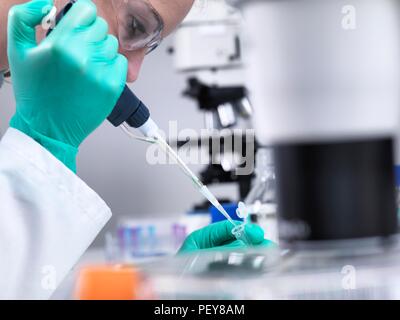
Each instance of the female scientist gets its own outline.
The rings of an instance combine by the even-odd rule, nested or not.
[[[0,142],[0,299],[47,299],[51,295],[110,218],[112,213],[105,202],[76,175],[76,156],[80,145],[110,114],[124,87],[127,80],[135,80],[144,55],[155,48],[161,38],[144,40],[140,30],[135,30],[138,40],[135,50],[119,50],[119,41],[115,36],[107,34],[115,29],[114,15],[106,7],[111,1],[100,1],[96,2],[105,19],[98,17],[95,4],[89,0],[79,0],[51,34],[38,44],[36,39],[36,27],[40,25],[47,12],[45,8],[53,5],[52,0],[35,0],[10,7],[15,4],[25,2],[21,0],[0,0],[0,70],[10,69],[16,102],[16,111],[10,122],[10,126]],[[192,4],[192,0],[152,0],[129,0],[137,2],[148,11],[148,20],[156,16],[160,18],[161,36],[166,36],[186,14]],[[234,240],[229,223],[222,222],[197,231],[188,236],[180,252],[187,252],[214,247],[242,245]],[[260,244],[264,241],[262,229],[251,225],[246,231],[254,244]]]

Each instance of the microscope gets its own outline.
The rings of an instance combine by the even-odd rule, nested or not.
[[[184,96],[195,101],[204,116],[204,126],[209,133],[200,137],[198,141],[193,140],[189,142],[201,148],[202,142],[209,140],[205,144],[208,148],[210,163],[201,173],[201,179],[204,184],[223,183],[238,183],[240,199],[244,199],[250,190],[252,174],[243,175],[237,174],[237,165],[231,160],[237,157],[241,158],[238,162],[243,163],[246,158],[254,163],[254,137],[249,141],[242,131],[233,129],[248,129],[253,128],[249,121],[252,114],[252,108],[244,82],[241,29],[242,17],[238,9],[231,7],[223,0],[214,1],[196,1],[193,8],[176,32],[174,45],[170,52],[174,55],[175,70],[188,76],[187,87],[184,91]],[[234,156],[225,154],[224,142],[229,138],[233,145],[241,145],[240,150],[233,150]],[[188,142],[178,140],[178,147],[182,146]],[[243,154],[243,150],[253,150],[248,154]]]
[[[394,0],[353,0],[350,6],[339,0],[328,1],[312,0],[231,0],[231,4],[240,8],[244,16],[247,49],[246,56],[246,83],[254,111],[254,121],[257,139],[261,145],[273,145],[275,159],[280,243],[292,249],[299,249],[350,246],[385,246],[395,243],[398,226],[395,193],[394,155],[393,148],[396,133],[399,127],[400,85],[400,3]]]
[[[276,189],[279,217],[279,241],[291,247],[306,247],[324,243],[342,243],[353,239],[391,243],[398,229],[395,189],[394,156],[394,142],[399,125],[400,75],[399,4],[394,0],[355,0],[348,6],[341,1],[297,0],[274,1],[270,0],[199,1],[177,32],[175,46],[175,64],[178,71],[188,74],[189,80],[185,95],[197,101],[200,110],[204,112],[206,127],[219,130],[237,125],[242,120],[252,117],[258,147],[273,146],[276,175]],[[220,165],[211,164],[201,175],[205,183],[230,181],[236,179]],[[243,199],[251,182],[246,176],[247,185],[241,182]]]

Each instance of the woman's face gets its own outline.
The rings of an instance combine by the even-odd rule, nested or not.
[[[161,17],[164,23],[163,37],[169,35],[184,18],[187,14],[193,4],[193,0],[122,0],[125,1],[148,1]],[[131,51],[124,50],[120,45],[120,53],[127,57],[129,63],[127,81],[130,82],[134,82],[137,78],[146,53],[146,49]],[[98,15],[106,19],[109,25],[109,32],[117,37],[118,37],[118,25],[113,6],[111,0],[93,0],[97,5],[98,11]]]
[[[161,17],[164,23],[163,37],[169,35],[184,18],[190,9],[194,0],[122,0],[125,1],[148,1]],[[0,0],[0,70],[7,68],[8,64],[7,60],[6,41],[6,37],[7,13],[10,7],[16,4],[27,2],[26,0]],[[120,45],[120,53],[127,57],[129,62],[127,82],[134,82],[137,78],[146,53],[146,49],[142,49],[133,51],[124,50]],[[109,25],[109,33],[115,35],[118,39],[118,24],[115,11],[111,0],[93,0],[97,7],[98,15],[105,19]],[[67,0],[54,0],[54,3],[59,11],[69,1]],[[38,40],[43,39],[47,31],[38,27]]]

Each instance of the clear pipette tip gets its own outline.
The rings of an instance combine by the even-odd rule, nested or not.
[[[215,206],[218,210],[234,227],[232,230],[232,234],[239,240],[243,241],[247,246],[251,246],[251,243],[248,238],[245,232],[245,223],[239,224],[235,223],[214,195],[210,191],[190,169],[182,160],[161,135],[157,132],[154,133],[154,136],[150,137],[139,137],[135,135],[130,132],[128,127],[125,124],[120,128],[128,135],[132,138],[139,140],[145,141],[151,143],[157,143],[164,152],[173,158],[181,169],[191,180],[196,187],[200,192],[211,204]],[[245,207],[243,203],[239,203],[240,214],[244,214],[245,210]]]

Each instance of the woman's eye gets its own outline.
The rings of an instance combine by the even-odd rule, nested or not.
[[[138,36],[144,34],[146,34],[146,29],[145,27],[137,18],[133,17],[132,19],[131,26],[131,30],[134,36]]]

